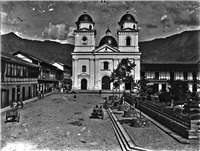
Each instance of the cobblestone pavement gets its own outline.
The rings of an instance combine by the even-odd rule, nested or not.
[[[97,119],[89,118],[92,111],[95,105],[103,102],[103,96],[96,94],[76,94],[77,97],[75,102],[73,99],[74,94],[53,94],[44,98],[25,104],[24,109],[19,109],[21,117],[19,123],[4,123],[5,119],[5,112],[1,116],[1,151],[8,151],[17,150],[21,151],[26,150],[46,150],[44,151],[53,150],[82,150],[111,150],[116,151],[121,150],[111,125],[110,120],[107,114],[104,109],[104,119]]]

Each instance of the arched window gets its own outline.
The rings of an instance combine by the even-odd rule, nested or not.
[[[87,45],[87,37],[85,35],[82,39],[82,41],[83,45]]]
[[[137,28],[135,27],[137,26],[133,25],[133,29]]]
[[[108,62],[104,62],[104,70],[107,70],[108,68],[109,63]]]
[[[130,46],[131,42],[131,38],[129,37],[127,37],[126,40],[126,45],[129,46]]]
[[[86,72],[86,66],[84,66],[86,65],[82,66],[82,72]]]
[[[91,24],[89,27],[90,31],[92,28]]]

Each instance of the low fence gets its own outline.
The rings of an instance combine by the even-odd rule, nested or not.
[[[141,103],[140,110],[143,112],[147,114],[158,121],[159,122],[169,128],[183,137],[188,139],[188,134],[189,128],[183,125],[168,117],[163,114],[159,114],[161,113],[155,111],[155,110],[150,109],[152,108],[148,108],[148,106],[146,106],[142,104]]]
[[[175,117],[172,117],[169,113],[169,116],[167,113],[163,113],[159,108],[157,108],[149,103],[148,103],[141,101],[140,104],[139,109],[143,112],[147,114],[151,117],[158,121],[159,122],[172,130],[177,133],[181,136],[188,139],[190,124],[190,123],[189,119],[179,119]],[[125,99],[125,101],[132,105],[135,103],[137,103],[136,98],[133,97],[129,95],[125,94],[124,93]]]

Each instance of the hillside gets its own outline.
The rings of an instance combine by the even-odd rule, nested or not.
[[[188,62],[196,62],[200,60],[200,46],[199,48],[200,40],[200,31],[198,30],[196,31],[187,31],[165,38],[161,39],[157,39],[150,41],[144,42],[140,42],[139,44],[140,48],[140,52],[142,52],[142,56],[141,57],[142,63],[153,63],[162,62],[160,63],[171,62],[178,63],[183,62],[187,63]]]
[[[185,63],[190,62],[195,63],[200,60],[200,53],[199,44],[200,30],[196,31],[188,31],[165,38],[152,40],[153,41],[139,42],[140,51],[142,54],[141,59],[142,63],[181,63]],[[1,36],[1,51],[7,52],[9,53],[13,53],[17,51],[23,51],[31,54],[47,62],[58,61],[71,66],[72,63],[71,58],[71,53],[75,47],[70,44],[61,44],[56,42],[48,41],[40,42],[42,41],[35,41],[31,40],[23,39],[17,36],[13,33],[9,33]]]
[[[23,51],[27,53],[31,54],[45,61],[50,63],[54,61],[59,61],[67,65],[70,65],[70,67],[72,63],[71,60],[71,52],[73,51],[74,47],[73,45],[69,44],[61,44],[56,42],[50,41],[43,41],[45,42],[39,41],[35,41],[31,40],[23,39],[19,37],[13,33],[8,33],[10,34],[2,35],[1,38],[1,51],[11,53],[13,53],[17,51]]]

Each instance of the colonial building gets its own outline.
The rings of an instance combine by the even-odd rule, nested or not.
[[[50,63],[55,66],[64,72],[64,78],[62,82],[63,87],[64,85],[69,91],[71,88],[72,82],[71,77],[72,73],[72,69],[70,65],[67,65],[62,63],[58,61],[53,61],[55,62]]]
[[[73,58],[72,64],[73,90],[112,90],[112,84],[109,77],[113,69],[117,68],[118,63],[124,58],[129,58],[130,60],[134,60],[136,65],[134,71],[132,71],[135,80],[140,79],[140,57],[141,53],[139,52],[138,39],[138,34],[139,30],[137,24],[137,22],[133,16],[127,12],[126,14],[122,16],[120,21],[118,22],[119,28],[117,31],[117,40],[111,35],[111,31],[108,28],[104,37],[100,41],[98,45],[96,42],[96,34],[97,34],[92,17],[85,12],[78,19],[76,23],[77,29],[74,31],[75,35],[75,46],[74,51],[72,54],[72,60]],[[131,86],[126,85],[124,87],[122,84],[121,89],[126,89]]]
[[[12,102],[16,102],[23,101],[30,98],[35,97],[37,94],[38,77],[40,73],[40,70],[41,66],[26,62],[10,54],[3,52],[1,52],[1,102],[1,108],[3,108],[12,104]]]
[[[159,63],[155,64],[151,63],[152,64],[142,63],[141,66],[141,77],[145,77],[144,76],[150,81],[150,84],[152,84],[156,86],[158,91],[163,91],[167,90],[168,82],[166,81],[171,80],[180,80],[187,81],[189,86],[189,90],[192,92],[200,92],[200,89],[198,88],[200,77],[200,67],[199,62],[197,63]]]
[[[57,87],[64,79],[64,77],[63,70],[60,69],[55,66],[40,59],[32,55],[25,52],[19,51],[16,52],[12,54],[15,56],[21,58],[21,59],[31,63],[34,64],[40,65],[41,67],[40,73],[38,77],[38,82],[37,89],[41,91],[42,93],[46,93],[53,89],[51,88],[53,87]]]

